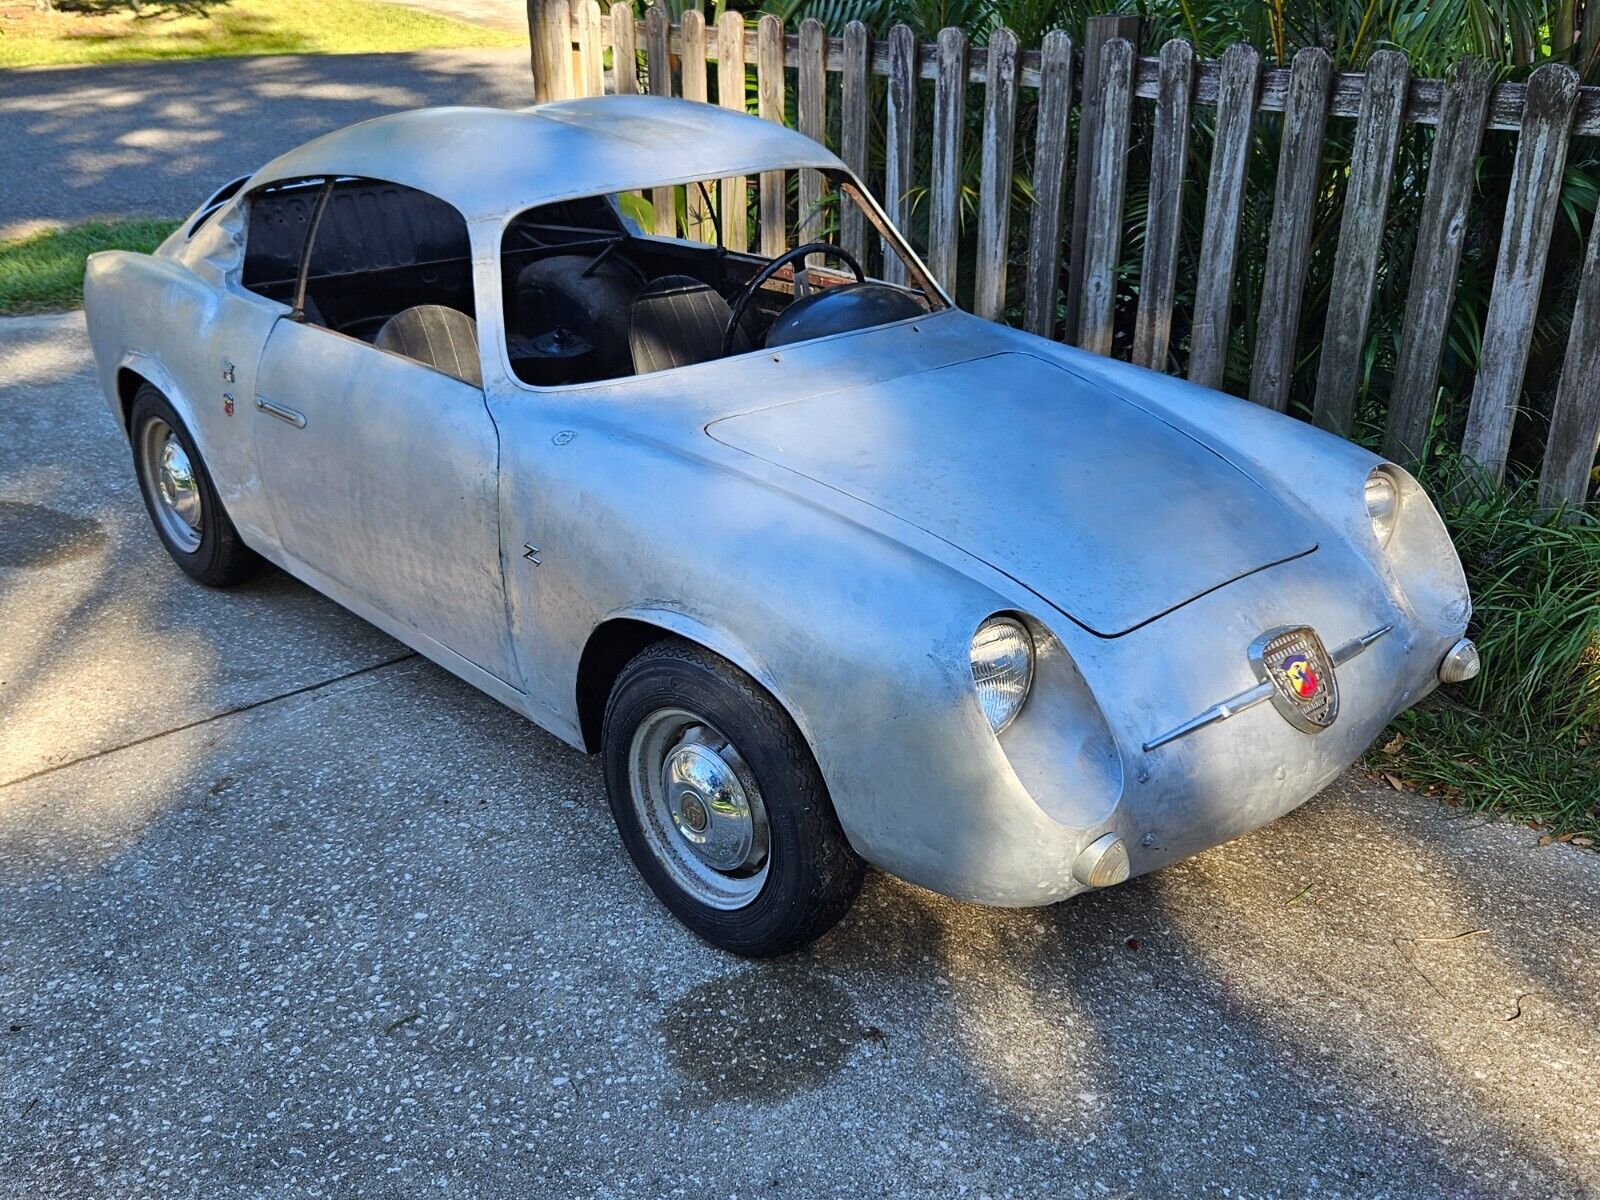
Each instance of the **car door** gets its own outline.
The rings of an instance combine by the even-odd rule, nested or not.
[[[374,606],[505,681],[512,678],[498,532],[496,433],[481,389],[328,329],[284,319],[272,329],[257,374],[253,420],[258,461],[281,544],[290,556],[350,589]]]
[[[482,388],[367,341],[392,311],[432,299],[471,306],[471,268],[465,223],[443,202],[410,189],[350,181],[346,195],[334,195],[321,224],[313,220],[306,321],[287,315],[272,328],[258,367],[251,413],[258,466],[283,551],[300,563],[502,681],[517,679],[510,650],[499,541],[497,435]],[[350,336],[317,322],[334,321],[363,336]]]

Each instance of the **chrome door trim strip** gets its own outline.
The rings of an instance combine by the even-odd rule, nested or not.
[[[258,395],[255,399],[255,407],[260,411],[284,421],[296,428],[304,428],[306,424],[306,417],[297,411],[274,403]]]

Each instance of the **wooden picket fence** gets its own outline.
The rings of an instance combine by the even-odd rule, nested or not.
[[[999,28],[981,48],[952,27],[922,45],[905,25],[876,43],[859,22],[832,39],[815,19],[788,34],[777,17],[724,13],[712,30],[692,8],[674,25],[659,5],[637,18],[624,0],[603,14],[596,0],[529,0],[537,98],[648,91],[745,110],[752,67],[758,115],[783,122],[789,70],[797,83],[797,128],[827,142],[830,73],[840,77],[836,152],[856,174],[867,177],[872,76],[884,77],[882,203],[893,222],[905,229],[914,188],[928,190],[928,267],[954,293],[967,88],[984,88],[973,309],[979,316],[1004,320],[1019,89],[1036,89],[1037,113],[1020,324],[1104,355],[1112,348],[1133,105],[1153,103],[1149,196],[1131,358],[1153,370],[1170,368],[1181,195],[1196,108],[1210,107],[1215,130],[1191,315],[1187,377],[1206,386],[1221,386],[1234,308],[1244,187],[1256,113],[1284,113],[1248,398],[1282,412],[1287,406],[1327,121],[1356,120],[1313,406],[1317,424],[1348,436],[1353,418],[1399,138],[1404,124],[1436,125],[1383,448],[1396,461],[1415,461],[1427,433],[1484,131],[1513,130],[1520,135],[1462,451],[1491,480],[1502,481],[1522,391],[1570,138],[1600,135],[1600,88],[1583,87],[1567,65],[1545,64],[1525,83],[1493,84],[1486,66],[1465,61],[1448,80],[1415,79],[1400,52],[1375,52],[1365,73],[1337,73],[1321,49],[1302,49],[1287,68],[1266,68],[1254,47],[1234,45],[1219,60],[1199,61],[1189,42],[1171,40],[1154,59],[1136,55],[1137,17],[1092,18],[1079,52],[1068,33],[1051,32],[1038,49],[1022,48],[1013,32]],[[1600,442],[1600,228],[1590,235],[1544,456],[1539,493],[1548,504],[1584,502]],[[773,255],[793,242],[784,172],[769,172],[751,190],[744,179],[722,181],[719,204],[741,212],[753,194],[761,252]],[[930,177],[913,178],[919,80],[933,81]],[[691,205],[681,231],[673,202],[660,190],[655,198],[658,232],[706,238],[711,222]],[[869,249],[863,221],[848,210],[838,240],[860,258]],[[800,221],[822,199],[822,177],[802,170],[798,183]],[[744,249],[745,223],[723,221],[732,248]],[[1070,115],[1080,105],[1074,172]]]

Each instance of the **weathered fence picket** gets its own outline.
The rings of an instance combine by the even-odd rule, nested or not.
[[[1064,31],[1053,31],[1045,36],[1040,68],[1034,172],[1034,202],[1030,220],[1023,321],[1028,330],[1047,337],[1054,335],[1058,309],[1063,213],[1068,163],[1067,154],[1072,98],[1073,43]]]
[[[1339,236],[1312,418],[1321,427],[1346,436],[1350,429],[1359,385],[1383,231],[1410,74],[1406,56],[1393,51],[1378,51],[1369,61]]]
[[[867,175],[868,145],[868,109],[870,94],[870,49],[867,29],[863,23],[853,20],[847,25],[842,45],[843,57],[841,96],[841,132],[840,157],[853,173],[863,178]],[[841,217],[841,245],[861,263],[866,261],[866,222],[858,205],[845,205]]]
[[[938,73],[934,98],[929,194],[930,209],[927,265],[944,288],[954,296],[957,284],[957,253],[960,229],[962,173],[964,162],[968,38],[962,29],[948,28],[941,30],[937,44]]]
[[[720,106],[743,113],[746,105],[746,82],[744,18],[736,12],[728,11],[722,14],[717,23],[717,64],[718,102]],[[747,176],[735,176],[721,181],[720,215],[725,244],[731,250],[742,253],[748,249]]]
[[[888,42],[888,75],[886,125],[884,207],[891,222],[901,228],[908,225],[912,187],[917,83],[918,43],[909,26],[899,25],[892,30]],[[883,275],[887,282],[906,283],[905,269],[894,254],[886,252]]]
[[[602,13],[597,0],[582,0],[577,9],[579,54],[581,67],[578,77],[581,94],[585,96],[599,96],[605,93],[604,46],[602,27]]]
[[[1540,482],[1539,501],[1547,507],[1582,503],[1588,493],[1596,446],[1600,441],[1600,361],[1600,220],[1590,234],[1582,281],[1577,298],[1561,379],[1556,398]]]
[[[1522,134],[1518,143],[1498,261],[1462,451],[1492,483],[1503,479],[1517,403],[1521,392],[1547,258],[1550,235],[1556,217],[1571,123],[1578,92],[1577,75],[1571,68],[1551,63],[1530,76]]]
[[[1492,75],[1485,64],[1463,61],[1447,86],[1429,168],[1428,181],[1420,223],[1383,452],[1397,462],[1414,463],[1423,452],[1435,394],[1440,357],[1448,327],[1486,111]]]
[[[1112,344],[1116,278],[1124,209],[1133,53],[1131,43],[1121,37],[1107,42],[1102,50],[1093,160],[1088,175],[1086,219],[1081,258],[1083,279],[1076,344],[1097,354],[1109,354]]]
[[[615,0],[604,20],[613,52],[613,89],[618,94],[638,94],[636,25],[634,20],[631,0]],[[546,11],[559,15],[559,5],[549,5]]]
[[[766,14],[759,19],[757,29],[758,114],[763,118],[781,124],[785,122],[785,48],[782,21],[776,15]],[[788,247],[785,233],[786,187],[786,172],[770,171],[760,175],[759,245],[762,255],[774,257]]]
[[[1080,164],[1096,162],[1099,137],[1100,106],[1090,101],[1102,93],[1101,73],[1105,47],[1110,41],[1120,38],[1132,43],[1138,40],[1139,18],[1132,16],[1093,16],[1086,21],[1083,54],[1082,104],[1080,114],[1076,162]],[[1086,244],[1091,174],[1079,168],[1075,176],[1069,235],[1068,279],[1064,323],[1068,340],[1076,340],[1081,323],[1081,302],[1085,285],[1085,266],[1081,249]]]
[[[1009,220],[1014,144],[1014,116],[1016,101],[1016,66],[1018,43],[1015,33],[1002,27],[993,33],[989,42],[987,78],[982,133],[976,273],[973,312],[993,320],[1002,319],[1005,306],[1006,267],[1009,256]]]
[[[1189,42],[1174,39],[1161,49],[1161,85],[1156,101],[1144,252],[1132,356],[1133,362],[1159,371],[1165,368],[1168,358],[1177,273],[1183,187],[1188,156],[1195,55]]]
[[[669,48],[669,19],[665,10],[658,5],[651,5],[645,12],[645,51],[648,92],[653,95],[669,97],[673,94],[671,60]],[[660,236],[673,237],[677,234],[674,188],[669,187],[656,187],[651,192],[655,232]]]
[[[1315,207],[1322,166],[1323,145],[1332,76],[1332,61],[1324,49],[1308,47],[1299,51],[1294,59],[1286,107],[1263,281],[1249,398],[1279,412],[1286,410],[1298,336],[1300,307],[1308,268]]]
[[[798,74],[798,126],[801,132],[819,142],[826,142],[826,82],[825,31],[820,21],[809,18],[802,23],[800,38],[800,60]],[[799,173],[798,195],[800,224],[798,241],[805,242],[817,240],[822,232],[823,177],[819,171],[807,168]]]
[[[538,98],[640,91],[710,101],[709,63],[716,62],[715,102],[742,111],[753,70],[758,115],[785,121],[786,69],[795,70],[797,125],[814,139],[828,140],[829,74],[839,76],[836,150],[858,177],[881,168],[879,201],[900,228],[926,225],[925,261],[953,293],[963,233],[975,239],[973,309],[999,320],[1020,300],[1019,321],[1027,329],[1219,386],[1240,346],[1241,313],[1255,313],[1247,393],[1256,403],[1286,410],[1304,336],[1320,342],[1311,415],[1322,426],[1348,434],[1364,381],[1367,332],[1379,269],[1411,273],[1382,443],[1387,457],[1413,463],[1425,449],[1485,130],[1512,131],[1518,143],[1462,452],[1495,480],[1503,474],[1525,379],[1570,138],[1600,136],[1600,87],[1581,87],[1570,67],[1545,65],[1525,83],[1493,83],[1488,67],[1465,61],[1448,80],[1415,79],[1398,51],[1375,52],[1364,73],[1336,73],[1323,50],[1300,50],[1291,65],[1263,67],[1258,51],[1242,46],[1203,62],[1185,40],[1169,42],[1158,57],[1136,58],[1137,17],[1091,17],[1080,54],[1065,31],[1050,32],[1039,49],[1023,48],[1004,28],[976,47],[956,28],[925,45],[903,24],[876,42],[859,21],[831,39],[814,19],[789,35],[776,15],[721,14],[713,39],[694,10],[672,26],[663,7],[638,13],[623,0],[602,15],[595,0],[530,0],[531,50]],[[722,180],[713,213],[690,188],[680,209],[671,188],[652,189],[656,230],[711,241],[718,230],[731,250],[745,250],[752,227],[766,256],[821,234],[864,261],[869,231],[854,205],[839,205],[836,234],[821,173],[802,170],[793,196],[782,171]],[[1539,494],[1550,505],[1585,500],[1600,438],[1600,222],[1592,226],[1547,441]],[[1356,120],[1324,327],[1302,331],[1302,309],[1329,121]],[[1258,276],[1239,274],[1244,207],[1247,170],[1256,112],[1284,113],[1265,258]],[[1406,125],[1437,125],[1426,174],[1405,184],[1426,189],[1410,263],[1380,262],[1398,147]],[[1130,123],[1137,103],[1152,101],[1143,261],[1131,270],[1122,260]],[[1019,119],[1031,112],[1031,199],[1024,235],[1013,232]],[[971,86],[984,88],[976,204],[962,195]],[[1184,189],[1204,186],[1205,212],[1197,261],[1185,262],[1179,227]],[[1188,181],[1189,140],[1198,108],[1213,112],[1216,131],[1205,181]],[[919,120],[931,118],[932,148],[921,178],[915,151]],[[1588,4],[1582,38],[1590,53],[1600,41],[1600,3]],[[1180,279],[1193,285],[1193,310],[1175,321]],[[1259,296],[1239,295],[1239,279],[1259,279]],[[1006,265],[1021,263],[1021,286],[1007,286]],[[882,273],[900,283],[892,257]]]
[[[1211,162],[1199,264],[1197,268],[1193,326],[1188,376],[1191,381],[1213,388],[1221,386],[1225,370],[1243,206],[1243,191],[1252,137],[1261,64],[1258,50],[1240,43],[1225,52],[1217,100],[1217,127]]]
[[[682,50],[680,58],[680,88],[683,99],[704,103],[708,101],[706,30],[703,14],[690,8],[681,16]],[[716,240],[714,216],[707,204],[707,196],[698,188],[688,188],[685,193],[686,235],[692,239],[713,244]]]

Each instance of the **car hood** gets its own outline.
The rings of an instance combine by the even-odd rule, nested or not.
[[[1003,353],[725,417],[707,426],[711,437],[901,518],[1002,571],[1098,635],[1120,635],[1226,583],[1315,549],[1311,529],[1273,495],[1219,454],[1136,404],[1031,354]]]

